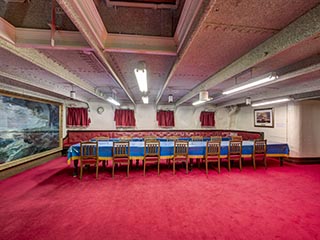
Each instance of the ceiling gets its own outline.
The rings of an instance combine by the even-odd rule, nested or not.
[[[320,99],[320,0],[299,0],[295,1],[279,0],[136,0],[89,0],[85,1],[67,0],[0,0],[0,86],[15,86],[49,95],[56,98],[69,99],[71,90],[75,91],[77,100],[82,101],[105,101],[108,96],[113,96],[122,104],[141,104],[143,93],[140,92],[134,73],[139,61],[145,61],[148,74],[148,88],[149,104],[168,105],[168,96],[173,94],[173,106],[190,105],[199,98],[199,91],[207,90],[211,99],[206,103],[219,107],[244,104],[248,96],[254,101],[284,97],[289,97],[296,100],[305,99]],[[278,77],[276,81],[256,88],[229,95],[221,94],[225,90],[271,73],[276,73]]]

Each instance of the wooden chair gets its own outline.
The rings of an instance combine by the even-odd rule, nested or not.
[[[123,136],[118,138],[120,139],[118,140],[123,141],[129,141],[133,138],[129,136]]]
[[[203,136],[191,136],[191,141],[203,141]],[[198,164],[198,168],[200,168],[200,160],[202,163],[203,158],[196,158],[197,164]],[[193,158],[191,158],[190,161],[190,167],[192,170],[193,164]]]
[[[208,176],[208,162],[218,162],[218,173],[220,173],[220,153],[221,141],[208,141],[206,145],[205,159],[206,173]]]
[[[83,171],[83,166],[86,165],[91,165],[91,164],[95,165],[96,169],[96,179],[98,179],[99,160],[98,147],[98,142],[96,141],[84,141],[80,143],[80,180],[82,179]]]
[[[231,160],[238,160],[239,162],[239,167],[241,171],[242,169],[242,141],[235,140],[231,140],[230,142],[229,140],[228,153],[228,169],[230,172],[231,168]]]
[[[130,160],[130,142],[128,141],[121,141],[117,142],[113,142],[113,148],[112,171],[112,178],[114,178],[114,171],[115,165],[119,163],[123,164],[127,164],[127,177],[129,176]]]
[[[174,149],[173,166],[173,174],[175,174],[175,163],[178,162],[185,162],[186,164],[186,172],[188,175],[188,164],[189,158],[188,154],[189,146],[189,142],[187,141],[180,140],[176,140],[174,143]]]
[[[267,168],[266,156],[267,140],[263,140],[258,139],[254,140],[253,151],[252,157],[254,170],[255,168],[256,170],[256,160],[258,160],[262,159],[264,163],[265,168]]]
[[[240,136],[234,135],[236,136],[231,136],[231,140],[236,141],[242,141],[243,140],[242,136]]]
[[[222,137],[220,136],[211,136],[210,140],[213,141],[220,141],[221,142],[222,141]]]
[[[144,177],[145,175],[147,161],[149,163],[157,163],[158,173],[159,176],[160,172],[160,141],[154,139],[152,140],[145,140],[144,143],[144,156],[143,160],[144,168]]]

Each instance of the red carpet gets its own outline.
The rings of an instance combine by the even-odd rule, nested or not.
[[[235,167],[229,174],[223,165],[221,175],[211,169],[207,178],[204,169],[194,169],[188,176],[181,168],[174,177],[171,170],[162,165],[161,176],[156,176],[156,168],[148,169],[146,178],[142,176],[143,170],[131,170],[129,179],[125,177],[125,169],[117,169],[115,179],[111,178],[110,166],[106,171],[100,171],[100,180],[95,180],[94,170],[85,173],[82,181],[72,177],[72,168],[66,165],[66,158],[59,158],[39,167],[30,170],[1,182],[0,187],[1,198],[0,215],[1,223],[0,240],[21,239],[25,240],[34,239],[87,239],[91,240],[104,239],[263,239],[320,239],[320,165],[297,165],[285,164],[282,168],[277,161],[269,160],[267,171],[259,164],[255,172],[247,162],[241,172]]]

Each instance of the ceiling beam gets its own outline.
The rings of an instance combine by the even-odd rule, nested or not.
[[[74,0],[57,0],[58,3],[81,33],[86,40],[95,52],[97,56],[103,65],[105,65],[108,70],[115,80],[125,92],[134,105],[135,103],[132,93],[126,85],[123,79],[118,76],[104,54],[105,42],[107,38],[107,32],[100,16],[93,1],[93,0],[80,1]]]
[[[174,56],[178,55],[177,54],[177,47],[174,38],[166,37],[145,36],[122,34],[111,34],[109,33],[105,43],[105,47],[104,51],[107,52],[135,53],[140,54],[165,55]]]
[[[12,43],[0,38],[0,47],[27,61],[32,63],[41,68],[71,83],[72,84],[76,85],[80,88],[101,99],[106,100],[98,94],[96,93],[95,88],[84,81],[76,75],[68,70],[62,65],[54,61],[42,53],[35,49],[29,48],[21,48],[17,47]]]
[[[265,60],[270,58],[307,39],[318,34],[320,31],[320,4],[293,22],[276,34],[255,48],[208,79],[200,84],[183,97],[177,101],[176,105],[180,105],[199,93],[200,91],[212,88],[225,80],[230,78]]]

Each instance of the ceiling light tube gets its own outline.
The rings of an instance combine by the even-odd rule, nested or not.
[[[206,102],[207,101],[199,100],[194,102],[191,104],[195,106]]]
[[[225,95],[237,92],[250,88],[266,83],[274,80],[278,78],[277,75],[273,74],[268,75],[268,76],[263,78],[256,81],[255,81],[242,85],[239,86],[223,92],[222,94]]]
[[[139,62],[139,67],[134,69],[134,71],[139,87],[140,91],[142,92],[146,92],[148,91],[147,84],[147,71],[144,62]]]
[[[148,104],[149,102],[148,96],[142,96],[142,100],[144,104]]]
[[[121,105],[120,104],[120,103],[111,97],[109,97],[108,96],[107,101],[117,106]]]
[[[255,103],[254,103],[250,106],[254,107],[266,105],[278,103],[287,102],[291,100],[290,98],[281,98],[283,99],[279,99],[267,101]]]

